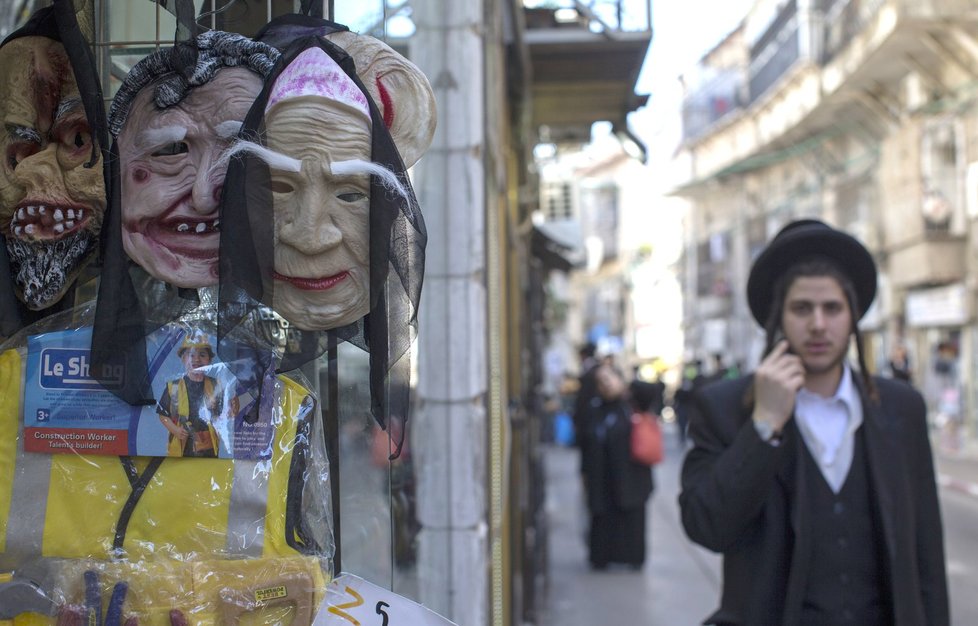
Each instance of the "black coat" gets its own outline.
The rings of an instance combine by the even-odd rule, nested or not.
[[[582,447],[583,437],[592,407],[592,401],[598,399],[597,392],[596,372],[598,366],[597,362],[589,362],[584,365],[583,372],[578,379],[579,383],[571,416],[574,425],[575,437],[575,443],[578,447]]]
[[[643,508],[654,487],[651,467],[633,461],[630,454],[631,412],[622,401],[606,403],[595,397],[586,414],[580,439],[581,453],[581,469],[584,476],[589,509],[592,514],[602,514],[612,507],[622,510]]]
[[[754,378],[750,376],[706,386],[695,394],[689,431],[694,443],[683,464],[680,502],[683,525],[691,540],[723,555],[723,591],[720,608],[704,623],[790,626],[797,623],[805,590],[811,547],[811,533],[806,531],[808,501],[801,446],[805,445],[793,419],[786,425],[782,446],[774,447],[761,440],[749,419],[753,408],[744,400]],[[949,614],[942,526],[926,419],[926,409],[920,394],[902,382],[875,378],[880,397],[879,404],[863,399],[864,419],[863,428],[870,483],[880,514],[887,571],[895,626],[948,626]]]

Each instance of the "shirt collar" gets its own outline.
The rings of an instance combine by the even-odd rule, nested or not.
[[[804,388],[800,389],[798,393],[799,398],[806,402],[819,401],[826,403],[840,401],[846,406],[849,416],[849,422],[853,430],[861,424],[863,415],[861,397],[858,389],[854,382],[852,371],[848,363],[844,362],[842,375],[836,391],[831,397],[825,398]]]

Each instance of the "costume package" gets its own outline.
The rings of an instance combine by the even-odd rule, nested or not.
[[[132,407],[91,377],[91,325],[29,335],[26,344],[0,352],[0,427],[17,436],[0,442],[0,563],[9,580],[0,584],[1,617],[14,617],[21,609],[49,617],[42,624],[91,615],[97,601],[145,624],[171,624],[176,614],[190,624],[229,623],[232,615],[259,613],[259,624],[293,612],[309,614],[322,602],[332,549],[327,466],[315,395],[303,379],[272,375],[257,380],[251,359],[228,363],[214,358],[213,328],[203,319],[169,324],[147,339],[156,404]]]
[[[23,624],[257,624],[309,625],[324,608],[334,551],[328,465],[319,399],[296,369],[342,340],[369,352],[372,410],[381,425],[407,416],[407,349],[414,336],[425,246],[424,224],[405,169],[426,150],[435,126],[430,86],[418,70],[386,45],[322,20],[292,16],[272,23],[254,39],[210,30],[156,51],[132,67],[112,101],[106,125],[111,135],[97,302],[52,315],[15,334],[0,347],[0,427],[11,435],[0,440],[0,618]],[[289,327],[288,342],[268,330],[270,320]]]

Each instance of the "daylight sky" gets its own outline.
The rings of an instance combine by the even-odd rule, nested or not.
[[[648,105],[630,116],[631,128],[647,143],[652,163],[671,155],[678,141],[680,134],[681,91],[678,76],[693,67],[700,58],[735,28],[746,15],[754,0],[652,0],[653,36],[651,45],[636,87],[636,94],[650,94]]]

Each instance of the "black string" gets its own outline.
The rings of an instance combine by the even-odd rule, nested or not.
[[[328,331],[328,345],[326,353],[326,380],[325,391],[326,401],[320,413],[323,424],[323,434],[326,446],[328,460],[330,483],[330,493],[332,502],[333,532],[335,537],[341,537],[340,465],[339,460],[338,361],[338,341],[334,331]],[[334,571],[342,571],[341,556],[342,558],[341,541],[336,541],[334,549]],[[320,377],[320,388],[322,393],[322,377]]]
[[[119,458],[125,471],[131,487],[132,489],[136,486],[139,476],[138,471],[131,457],[129,456],[120,456]]]
[[[317,554],[322,550],[305,526],[302,515],[303,488],[306,481],[307,461],[309,450],[312,418],[315,402],[311,396],[307,396],[303,399],[298,416],[288,480],[288,489],[286,497],[286,543],[297,551],[303,554]]]
[[[156,472],[166,457],[154,457],[143,472],[139,475],[135,482],[130,478],[132,490],[119,516],[117,523],[113,547],[113,551],[118,555],[124,551],[123,547],[128,525],[135,508]],[[132,464],[131,457],[119,457],[128,476],[131,470],[126,463]],[[132,466],[131,471],[135,472],[136,467]]]

